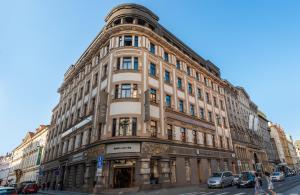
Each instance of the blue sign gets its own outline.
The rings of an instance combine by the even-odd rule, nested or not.
[[[97,167],[98,168],[102,168],[103,166],[103,164],[104,156],[100,155],[101,156],[98,156],[97,162],[98,160]]]

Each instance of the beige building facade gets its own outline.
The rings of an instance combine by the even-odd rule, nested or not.
[[[63,85],[59,88],[60,100],[58,104],[53,110],[53,115],[43,162],[43,183],[54,189],[60,188],[66,190],[98,192],[104,189],[132,187],[140,189],[205,183],[208,177],[213,171],[224,170],[232,170],[233,148],[225,103],[224,82],[220,77],[220,70],[213,64],[198,55],[158,23],[159,18],[145,7],[134,4],[124,4],[113,9],[105,19],[106,25],[75,64],[71,66],[65,74]]]
[[[40,125],[34,132],[28,132],[20,145],[12,151],[11,157],[11,161],[9,169],[9,174],[8,179],[11,184],[15,183],[19,183],[25,181],[32,181],[39,182],[40,170],[41,159],[43,158],[43,151],[45,146],[48,129],[48,126],[44,125]]]
[[[226,85],[225,91],[227,111],[228,111],[229,122],[235,153],[236,154],[234,163],[235,167],[235,172],[238,173],[245,171],[253,170],[261,172],[265,170],[270,170],[268,159],[266,152],[264,148],[264,143],[263,136],[265,132],[265,125],[259,123],[258,112],[257,106],[251,101],[250,97],[243,87],[239,87],[233,86],[229,81],[225,81]]]

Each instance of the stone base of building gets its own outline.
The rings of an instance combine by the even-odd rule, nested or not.
[[[109,190],[123,191],[124,189],[133,190],[141,190],[165,188],[179,186],[196,185],[205,183],[212,172],[224,170],[233,170],[232,165],[232,151],[216,151],[216,149],[204,148],[196,147],[191,145],[175,144],[140,141],[133,141],[135,142],[111,143],[104,145],[99,145],[84,151],[78,151],[75,153],[68,154],[58,159],[50,165],[45,163],[43,183],[50,189],[58,189],[83,192],[97,193]],[[103,156],[104,160],[100,172],[97,161],[99,156]]]

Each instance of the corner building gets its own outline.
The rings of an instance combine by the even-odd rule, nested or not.
[[[63,83],[59,89],[60,97],[59,104],[54,108],[43,167],[44,182],[48,184],[51,189],[60,187],[65,190],[96,192],[113,188],[123,188],[134,187],[138,189],[204,183],[213,171],[232,169],[232,162],[233,150],[225,104],[224,89],[225,82],[220,78],[220,73],[218,67],[198,55],[158,23],[158,17],[145,7],[134,4],[124,4],[114,8],[105,19],[106,25],[75,64],[71,66],[65,74]],[[97,158],[102,155],[104,159],[102,171],[97,170]]]

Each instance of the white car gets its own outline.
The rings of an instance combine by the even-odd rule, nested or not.
[[[284,181],[285,179],[285,175],[281,172],[274,172],[271,176],[271,180],[274,181]]]
[[[0,195],[4,194],[7,195],[17,195],[18,194],[17,190],[13,187],[0,187]]]

